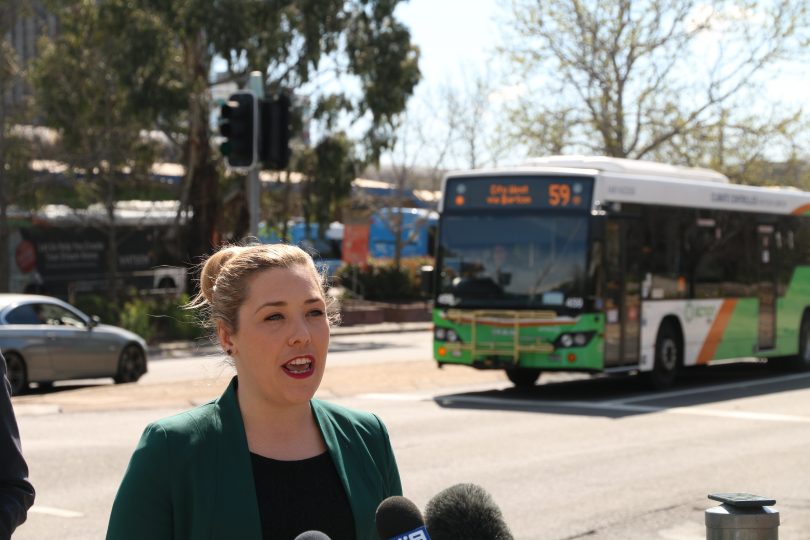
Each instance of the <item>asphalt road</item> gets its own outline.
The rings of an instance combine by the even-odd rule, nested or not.
[[[643,392],[632,378],[585,378],[566,375],[542,376],[539,386],[527,391],[514,390],[500,373],[458,368],[437,369],[429,359],[429,332],[345,337],[334,340],[330,363],[319,397],[378,413],[388,425],[407,495],[422,508],[440,490],[456,482],[476,482],[492,493],[518,540],[633,539],[697,540],[705,538],[703,510],[717,504],[706,497],[711,492],[749,492],[775,498],[782,518],[781,539],[810,539],[810,451],[810,374],[773,374],[761,364],[750,363],[691,370],[672,391],[654,394]],[[39,495],[33,513],[14,539],[78,539],[103,537],[111,502],[130,454],[145,424],[220,392],[229,375],[205,373],[199,357],[153,362],[151,376],[134,385],[115,386],[103,381],[58,388],[53,392],[15,398],[26,454]],[[218,367],[219,359],[211,357],[207,361]]]

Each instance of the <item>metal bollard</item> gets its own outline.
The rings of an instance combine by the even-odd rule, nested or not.
[[[778,529],[780,522],[778,509],[772,508],[776,500],[744,493],[718,493],[708,495],[709,499],[721,502],[720,506],[710,508],[705,511],[706,540],[778,540]]]

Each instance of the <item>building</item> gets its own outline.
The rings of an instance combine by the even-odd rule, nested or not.
[[[5,5],[3,16],[9,22],[5,38],[15,51],[21,67],[26,70],[39,53],[38,46],[39,39],[44,36],[54,37],[58,31],[58,23],[56,18],[46,7],[44,2],[40,0],[4,0]],[[12,84],[7,100],[12,106],[21,102],[30,95],[31,91],[23,81],[18,79]]]

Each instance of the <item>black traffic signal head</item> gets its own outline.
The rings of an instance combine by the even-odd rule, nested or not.
[[[219,126],[220,133],[226,139],[219,148],[225,157],[230,167],[253,168],[258,161],[259,115],[258,99],[252,91],[240,91],[231,95],[228,100],[221,107]]]
[[[291,102],[288,96],[282,94],[271,100],[261,100],[261,131],[260,158],[266,169],[275,170],[285,170],[289,162],[290,152],[289,146],[290,132],[290,110]]]

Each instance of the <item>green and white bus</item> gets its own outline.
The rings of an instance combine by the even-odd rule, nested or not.
[[[705,169],[685,168],[650,162],[601,157],[557,156],[531,160],[521,167],[451,173],[443,181],[435,275],[434,356],[439,364],[462,364],[481,369],[504,369],[515,386],[532,386],[543,370],[643,374],[656,389],[672,385],[679,368],[727,359],[757,357],[798,369],[810,369],[810,193],[793,189],[732,185],[724,175]]]

